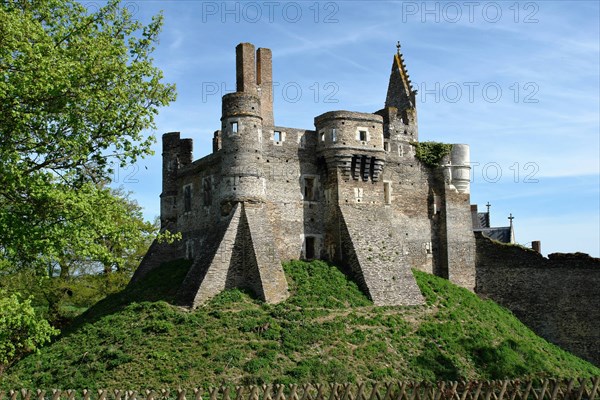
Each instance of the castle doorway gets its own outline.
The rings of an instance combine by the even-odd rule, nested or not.
[[[313,237],[306,237],[305,240],[305,258],[309,260],[315,258],[315,238]]]

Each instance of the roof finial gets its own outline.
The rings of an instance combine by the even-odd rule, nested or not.
[[[400,50],[401,46],[399,41],[397,41],[397,45],[396,46],[397,50],[397,54],[400,55]]]

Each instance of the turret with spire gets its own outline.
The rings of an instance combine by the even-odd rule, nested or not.
[[[418,141],[417,117],[416,108],[416,97],[417,91],[413,87],[404,60],[401,50],[400,42],[398,41],[396,47],[396,52],[393,57],[393,61],[384,109],[376,112],[384,117],[384,134],[385,138],[393,142],[398,141],[406,143]]]

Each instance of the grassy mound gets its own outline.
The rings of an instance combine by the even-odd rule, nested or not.
[[[147,280],[101,302],[86,313],[69,332],[39,354],[28,357],[9,370],[0,385],[4,388],[148,388],[213,386],[225,383],[246,384],[267,382],[292,383],[336,381],[409,380],[497,379],[506,377],[577,376],[587,377],[600,374],[600,370],[536,336],[506,310],[442,279],[416,271],[415,276],[428,304],[424,307],[376,307],[336,268],[320,261],[308,263],[293,261],[284,266],[293,293],[289,300],[279,305],[265,305],[240,290],[226,291],[201,308],[191,312],[169,305],[174,294],[168,290],[181,282],[189,265],[182,262],[164,266],[150,275]]]

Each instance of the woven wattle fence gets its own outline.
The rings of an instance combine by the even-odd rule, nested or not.
[[[124,390],[38,390],[25,389],[0,392],[0,400],[172,400],[394,400],[525,400],[568,400],[584,400],[600,399],[600,377],[591,378],[569,379],[515,380],[460,382],[419,383],[413,382],[338,384],[326,384],[278,385],[224,386],[205,389],[142,390],[138,391]]]

